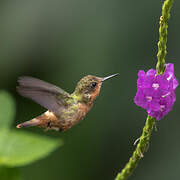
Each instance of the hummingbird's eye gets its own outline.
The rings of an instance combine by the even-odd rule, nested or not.
[[[96,87],[97,83],[96,82],[92,82],[94,83],[91,83],[91,88],[94,89]]]

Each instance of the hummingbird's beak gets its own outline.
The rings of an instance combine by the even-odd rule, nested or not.
[[[105,82],[104,81],[116,76],[120,74],[118,73],[115,74],[102,78],[101,82]]]

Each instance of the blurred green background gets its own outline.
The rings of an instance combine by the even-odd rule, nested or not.
[[[124,1],[114,0],[21,0],[7,1],[0,1],[0,88],[9,91],[16,98],[17,111],[13,129],[16,124],[30,119],[45,111],[42,107],[28,99],[19,96],[15,89],[18,76],[26,75],[33,76],[60,86],[69,92],[73,91],[77,81],[85,75],[90,74],[100,76],[104,76],[119,72],[120,76],[104,83],[102,90],[93,108],[82,122],[65,133],[51,132],[45,132],[50,136],[62,138],[65,144],[47,158],[21,168],[25,180],[73,180],[90,180],[95,179],[109,180],[114,179],[117,173],[127,162],[134,149],[133,142],[140,136],[146,117],[146,112],[132,103],[136,92],[136,85],[137,73],[139,69],[147,70],[156,66],[156,61],[159,21],[163,0],[139,1],[128,0]],[[153,133],[149,150],[130,179],[134,180],[179,179],[180,167],[180,125],[178,108],[180,108],[180,92],[177,88],[177,101],[172,112],[157,124],[158,131]],[[167,62],[175,63],[176,78],[180,79],[180,55],[179,51],[180,43],[180,10],[180,1],[175,1],[169,25],[168,38],[168,49]],[[24,130],[42,134],[46,134],[42,129],[30,128]]]

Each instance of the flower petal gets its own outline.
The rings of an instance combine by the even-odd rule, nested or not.
[[[158,120],[162,119],[172,108],[176,99],[175,90],[179,83],[175,77],[174,72],[174,65],[170,63],[166,65],[166,67],[165,71],[163,75],[158,75],[156,74],[156,70],[152,69],[148,70],[146,74],[143,70],[138,71],[137,90],[136,96],[134,98],[134,100],[135,104],[145,109],[150,116],[154,117]]]

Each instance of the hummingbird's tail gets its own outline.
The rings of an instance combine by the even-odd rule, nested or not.
[[[16,127],[19,128],[30,127],[35,126],[39,126],[40,124],[40,120],[36,118],[33,119],[28,121],[27,121],[23,123],[17,125]]]

